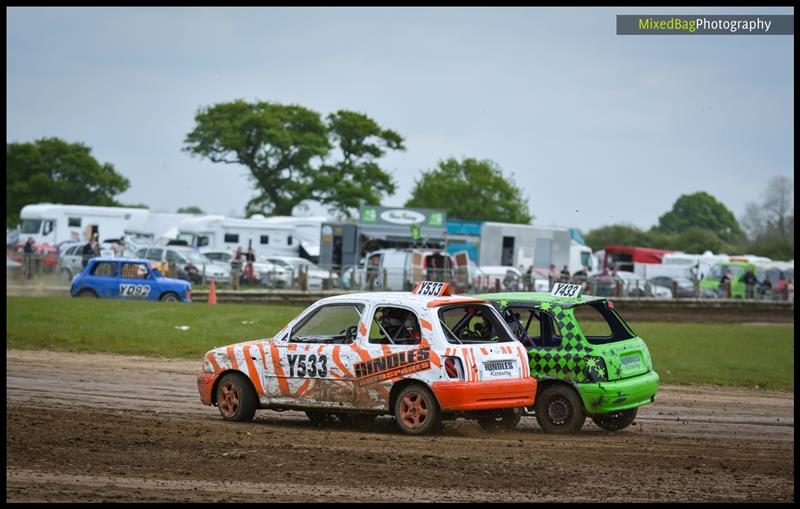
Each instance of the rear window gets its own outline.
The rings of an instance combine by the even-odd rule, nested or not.
[[[616,312],[608,308],[607,303],[603,302],[593,302],[573,307],[573,312],[576,320],[588,341],[593,344],[603,344],[630,339],[636,336],[629,326],[622,320]]]
[[[505,326],[498,318],[491,306],[480,304],[462,304],[446,306],[440,309],[438,314],[441,326],[449,343],[458,344],[473,344],[507,342],[515,341]]]

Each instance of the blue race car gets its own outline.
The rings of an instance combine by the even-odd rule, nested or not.
[[[150,260],[135,258],[99,257],[89,260],[84,270],[73,278],[70,292],[73,297],[118,298],[144,300],[158,300],[166,302],[191,302],[191,284],[186,281],[164,277],[159,271],[151,266]]]

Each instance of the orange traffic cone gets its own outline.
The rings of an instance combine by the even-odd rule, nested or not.
[[[210,285],[208,297],[208,304],[217,304],[216,287],[216,281],[212,279]]]

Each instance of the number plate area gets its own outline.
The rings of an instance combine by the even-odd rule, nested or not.
[[[515,378],[519,376],[519,368],[515,359],[501,359],[499,360],[483,361],[482,379],[504,379]]]

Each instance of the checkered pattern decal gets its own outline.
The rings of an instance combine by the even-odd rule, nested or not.
[[[532,347],[529,352],[531,375],[537,378],[552,377],[580,383],[598,381],[607,379],[606,369],[602,361],[590,356],[593,350],[586,340],[571,310],[562,305],[548,302],[535,304],[536,308],[552,317],[561,336],[561,348]],[[509,305],[508,301],[500,301],[500,305],[504,308]],[[530,306],[531,302],[519,302],[522,307]],[[516,303],[511,307],[516,307]]]

